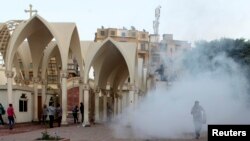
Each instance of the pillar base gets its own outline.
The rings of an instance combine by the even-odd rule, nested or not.
[[[38,122],[39,121],[38,118],[36,118],[31,121],[35,122]]]
[[[66,121],[62,121],[61,124],[64,125],[68,125],[68,122]]]
[[[101,123],[101,120],[95,120],[94,123]]]
[[[90,127],[91,126],[89,122],[85,122],[87,123],[82,123],[82,126],[85,127]]]

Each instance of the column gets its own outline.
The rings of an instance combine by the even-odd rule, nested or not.
[[[46,93],[46,87],[47,83],[46,79],[42,79],[42,106],[47,103],[48,103],[47,100],[48,102],[47,98]]]
[[[120,95],[118,98],[118,112],[117,113],[118,115],[121,114],[122,110],[122,97]]]
[[[134,109],[134,104],[135,106],[134,101],[135,103],[134,98],[135,91],[134,93],[135,88],[133,84],[130,84],[129,87],[129,99],[128,103],[129,101],[128,105],[130,110]]]
[[[84,121],[83,126],[86,127],[90,126],[89,117],[89,85],[87,84],[83,84],[84,96]]]
[[[107,95],[103,95],[103,121],[106,122],[107,120]]]
[[[8,99],[8,103],[12,103],[13,105],[13,101],[12,86],[12,79],[14,75],[14,72],[12,71],[7,71],[9,70],[5,71],[5,74],[7,78],[7,85]]]
[[[79,106],[80,104],[80,103],[84,101],[83,98],[84,100],[83,95],[83,79],[84,78],[80,77],[79,84]]]
[[[143,71],[143,86],[142,84],[144,92],[147,90],[147,75],[148,71],[147,73],[148,69],[147,71],[147,66],[144,66]]]
[[[139,100],[139,91],[138,87],[135,91],[134,96],[134,108],[136,108],[138,104]]]
[[[33,114],[33,121],[38,121],[38,88],[39,78],[37,77],[33,77],[32,79],[33,83],[34,93],[34,100],[33,103],[34,101]]]
[[[68,124],[67,121],[67,112],[68,114],[67,105],[67,71],[65,70],[61,72],[61,85],[62,99],[61,97],[62,105],[62,112],[63,110],[62,115],[62,124],[64,125]]]
[[[122,112],[124,112],[127,107],[127,95],[129,94],[123,94],[122,97]]]
[[[117,103],[117,97],[115,95],[114,100],[114,109],[113,116],[116,116],[117,114],[117,105],[118,101]]]
[[[99,93],[100,89],[97,89],[95,92],[95,120],[96,124],[98,122],[100,122],[99,109]]]

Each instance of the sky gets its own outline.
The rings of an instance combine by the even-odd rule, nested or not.
[[[250,39],[250,0],[0,0],[0,22],[4,22],[16,19],[29,19],[29,14],[24,12],[24,9],[28,9],[30,3],[37,10],[39,15],[50,22],[72,22],[76,23],[81,40],[93,40],[96,30],[102,26],[106,28],[110,27],[115,28],[121,28],[126,27],[128,30],[132,26],[139,30],[143,30],[144,29],[150,33],[153,33],[153,21],[155,17],[154,13],[157,6],[161,5],[161,10],[159,30],[159,34],[174,34],[174,39],[181,40],[186,40],[190,42],[193,42],[197,40],[211,40],[223,37],[234,38],[241,38]]]

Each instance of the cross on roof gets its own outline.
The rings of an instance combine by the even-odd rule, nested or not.
[[[36,15],[38,11],[36,10],[32,10],[32,5],[30,3],[29,8],[30,6],[29,10],[24,10],[27,14],[29,11],[30,15],[30,19],[32,16],[33,11]]]

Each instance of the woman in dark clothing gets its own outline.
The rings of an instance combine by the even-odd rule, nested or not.
[[[74,123],[78,123],[78,112],[79,110],[77,105],[76,105],[73,110],[72,112],[74,119]]]
[[[57,116],[58,126],[59,128],[61,126],[62,116],[62,107],[61,109],[60,104],[57,104],[56,111]]]
[[[83,124],[84,118],[84,106],[82,102],[81,101],[80,106],[81,118]]]
[[[4,125],[4,122],[2,116],[3,115],[5,114],[5,110],[1,103],[0,104],[0,124]]]
[[[44,104],[43,108],[43,112],[42,119],[44,125],[46,123],[46,119],[48,114],[48,109],[46,104]]]

